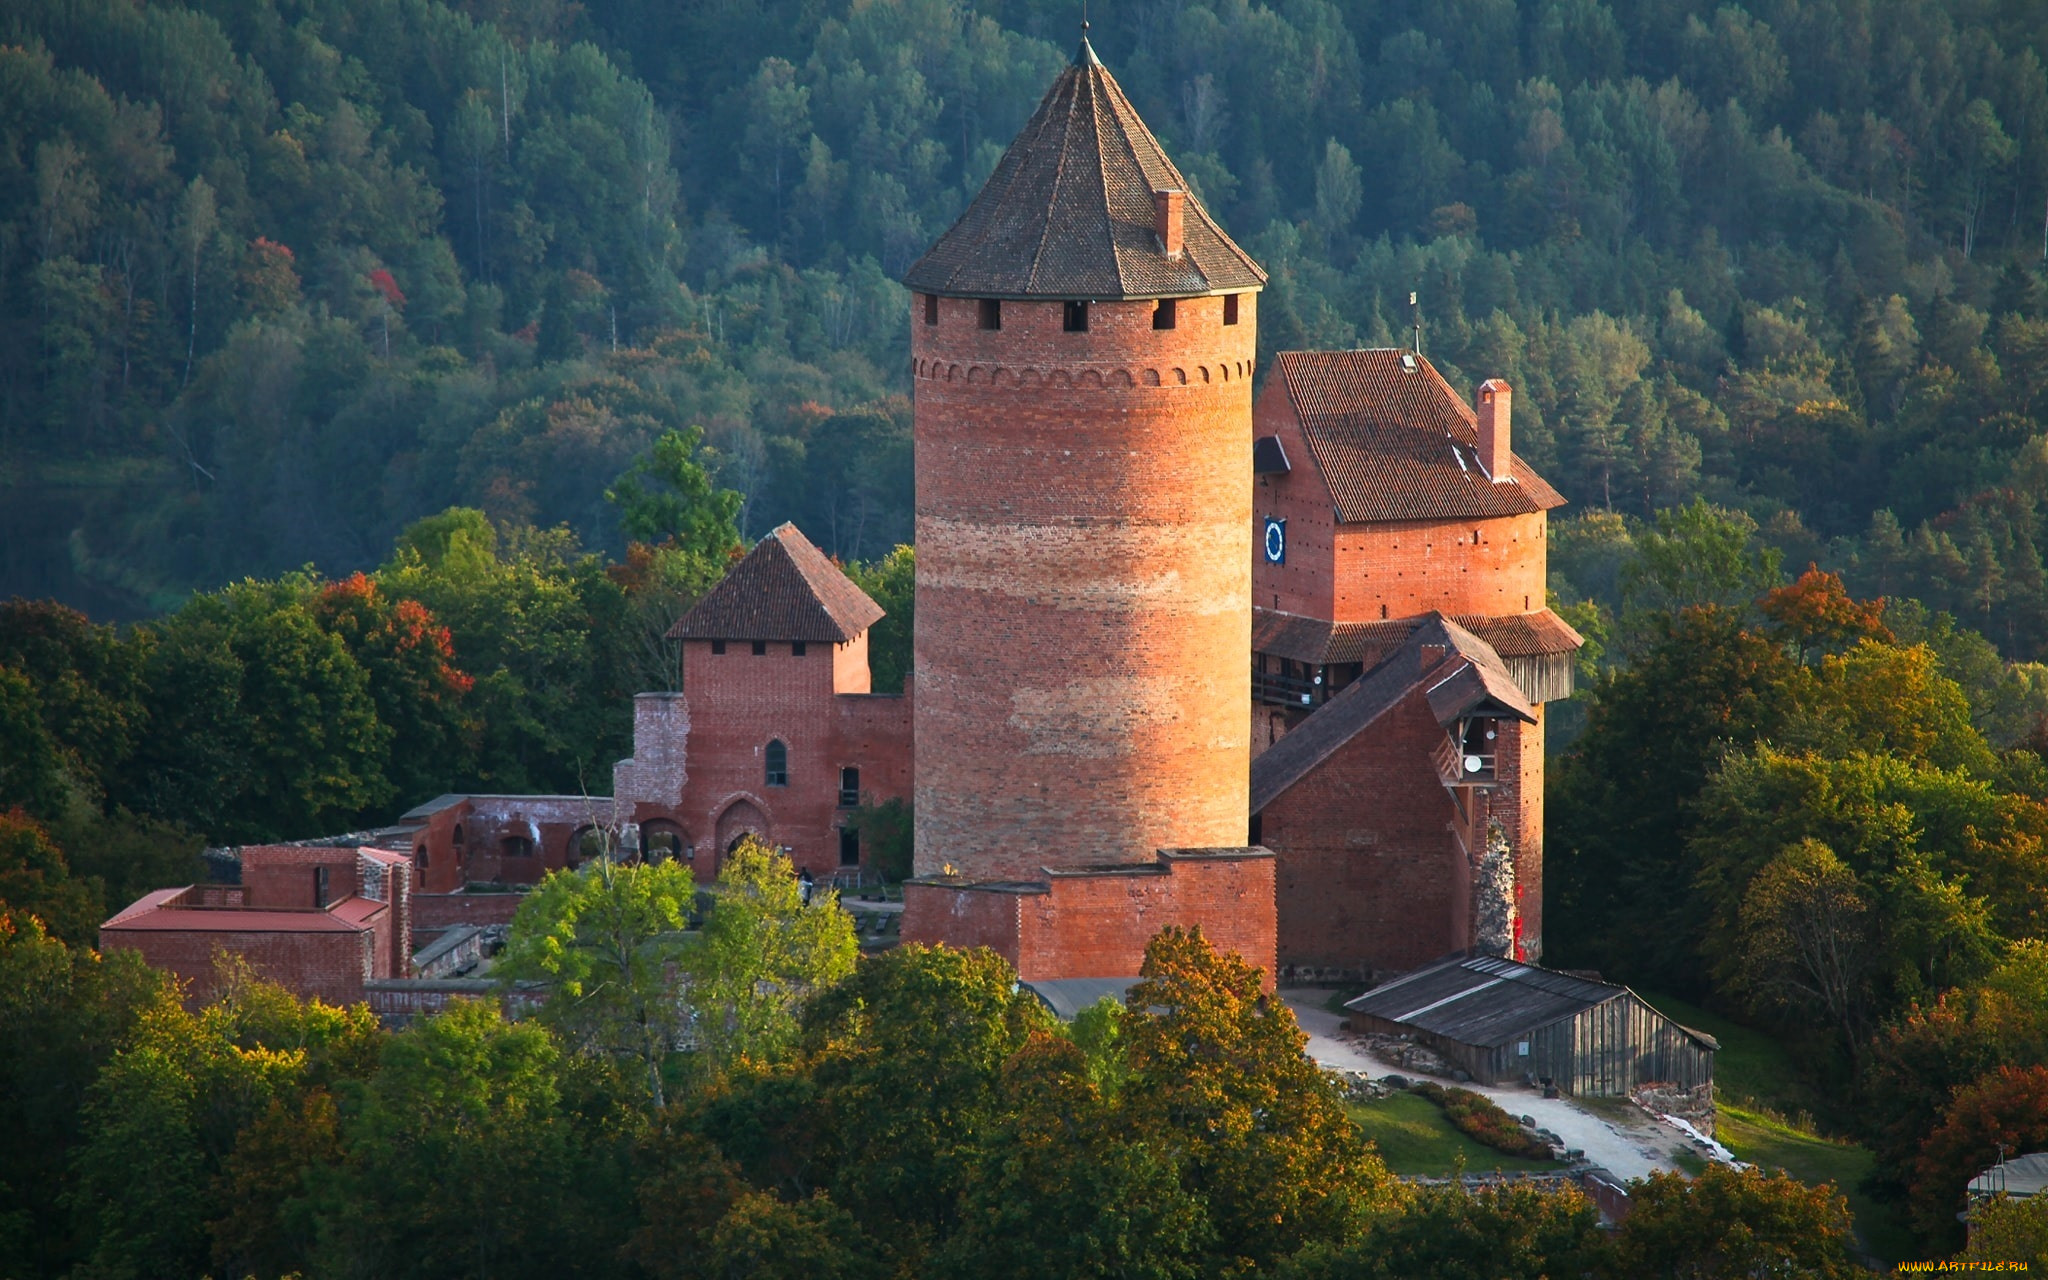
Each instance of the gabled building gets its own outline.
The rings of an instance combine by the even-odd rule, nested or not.
[[[883,610],[790,523],[765,536],[668,634],[681,643],[682,691],[640,694],[635,701],[634,754],[614,767],[614,796],[621,821],[637,824],[640,844],[648,856],[687,858],[701,882],[715,875],[723,854],[749,833],[788,851],[796,865],[821,879],[864,862],[858,832],[847,822],[860,803],[910,797],[912,694],[874,694],[868,658],[869,629],[884,616]]]
[[[244,847],[240,852],[240,884],[194,884],[150,892],[102,924],[100,949],[136,950],[146,962],[183,980],[188,999],[202,1002],[212,991],[219,954],[241,957],[259,974],[304,995],[342,1004],[361,1000],[367,980],[409,976],[412,951],[410,907],[412,861],[400,854],[378,848],[293,845]]]
[[[1481,944],[1476,916],[1501,905],[1473,902],[1474,885],[1503,879],[1479,871],[1496,820],[1509,848],[1517,955],[1541,955],[1543,702],[1570,695],[1578,634],[1546,607],[1547,513],[1565,500],[1511,450],[1512,390],[1498,379],[1482,383],[1469,407],[1422,356],[1401,349],[1279,353],[1252,424],[1258,545],[1252,574],[1253,802],[1256,837],[1278,855],[1281,966],[1350,975],[1402,970]],[[1451,689],[1484,690],[1483,701],[1447,709]],[[1371,676],[1371,688],[1347,698],[1348,689]]]

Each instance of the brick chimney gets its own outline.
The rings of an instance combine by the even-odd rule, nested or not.
[[[1155,229],[1165,255],[1169,257],[1180,257],[1184,247],[1184,218],[1185,192],[1175,189],[1165,189],[1153,191],[1155,210]]]
[[[1477,420],[1478,454],[1482,466],[1495,483],[1512,482],[1511,443],[1511,420],[1512,388],[1506,381],[1495,378],[1483,382],[1475,395],[1475,412]]]

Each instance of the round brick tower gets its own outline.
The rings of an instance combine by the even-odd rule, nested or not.
[[[1246,844],[1252,488],[1250,413],[1260,269],[1211,220],[1084,39],[1074,64],[1061,75],[962,219],[912,268],[917,576],[915,651],[915,872],[974,881],[1043,880],[1043,871],[1152,860],[1158,850]]]

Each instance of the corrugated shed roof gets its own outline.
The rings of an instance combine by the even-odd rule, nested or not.
[[[1519,1039],[1541,1028],[1626,994],[1627,989],[1492,956],[1445,961],[1389,983],[1346,1003],[1347,1009],[1475,1046],[1497,1046]]]
[[[965,213],[905,274],[904,283],[915,291],[953,296],[1098,300],[1190,296],[1260,289],[1267,276],[1217,225],[1084,39],[1075,62],[1057,79]],[[1155,232],[1154,193],[1163,190],[1184,191],[1184,249],[1169,258]]]
[[[1022,985],[1033,993],[1062,1021],[1071,1021],[1083,1010],[1106,998],[1122,1002],[1130,988],[1140,980],[1137,976],[1110,978],[1086,978],[1026,981]]]
[[[2007,1160],[1984,1171],[1971,1181],[1968,1188],[1971,1193],[1981,1195],[1994,1195],[2002,1191],[2016,1198],[2028,1198],[2041,1195],[2048,1190],[2048,1153],[2033,1153]]]
[[[1420,686],[1441,681],[1475,665],[1485,664],[1520,699],[1519,691],[1486,643],[1441,615],[1428,614],[1394,653],[1336,694],[1253,760],[1250,772],[1250,811],[1255,815]],[[1486,684],[1488,692],[1499,692],[1497,684]]]
[[[1334,623],[1291,613],[1254,608],[1252,650],[1315,665],[1372,661],[1403,642],[1426,617],[1351,623]],[[1503,617],[1458,614],[1450,620],[1487,643],[1502,660],[1575,652],[1583,643],[1582,637],[1561,618],[1547,609],[1533,613]]]
[[[1497,484],[1479,463],[1474,413],[1425,358],[1395,348],[1362,350],[1277,353],[1278,372],[1343,522],[1481,518],[1528,514],[1561,506],[1566,501],[1518,456],[1512,456],[1511,479]]]
[[[819,642],[842,643],[855,637],[884,616],[884,611],[791,524],[785,523],[771,532],[669,631],[669,638]]]

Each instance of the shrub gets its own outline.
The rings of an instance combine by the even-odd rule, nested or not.
[[[1471,1090],[1444,1086],[1431,1082],[1420,1082],[1412,1090],[1440,1106],[1455,1128],[1476,1141],[1508,1155],[1535,1160],[1554,1159],[1553,1148],[1531,1135],[1508,1113],[1489,1099]]]

